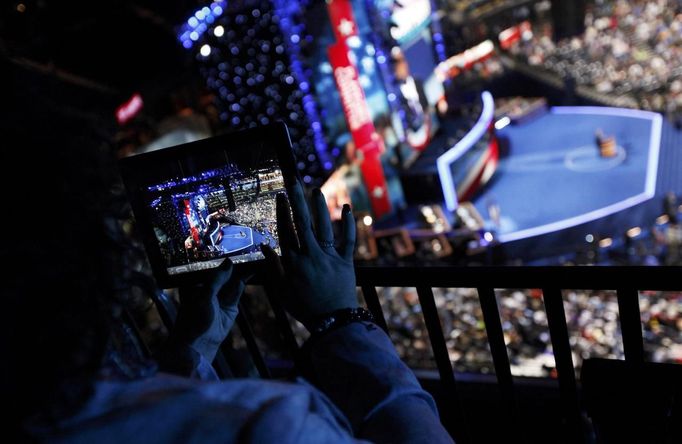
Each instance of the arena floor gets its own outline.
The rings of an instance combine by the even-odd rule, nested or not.
[[[596,107],[558,107],[533,121],[516,126],[511,124],[497,133],[509,141],[509,155],[501,160],[494,178],[474,202],[482,217],[489,219],[488,206],[493,203],[499,206],[501,216],[499,226],[495,227],[501,242],[512,242],[583,225],[630,209],[652,199],[655,195],[661,145],[662,119],[660,115],[641,111]],[[608,136],[615,136],[618,149],[615,157],[601,158],[594,138],[598,129]]]

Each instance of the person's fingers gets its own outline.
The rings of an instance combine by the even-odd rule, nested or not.
[[[317,238],[321,247],[333,246],[334,240],[334,236],[331,222],[325,198],[320,189],[316,188],[313,192],[313,205],[315,217],[315,226]]]
[[[228,258],[226,258],[217,269],[216,269],[208,287],[208,294],[212,297],[218,294],[221,289],[230,279],[234,271],[234,267],[232,261]]]
[[[287,294],[287,285],[285,285],[285,269],[282,263],[283,258],[286,262],[287,255],[285,254],[282,258],[268,245],[261,246],[261,250],[266,259],[266,274],[264,284],[269,295],[277,295],[277,298],[285,298]]]
[[[284,269],[282,263],[278,254],[268,245],[262,245],[261,250],[265,257],[267,266],[266,267],[269,275],[275,280],[281,279],[284,275]]]
[[[303,190],[302,185],[297,181],[291,188],[289,195],[290,197],[290,202],[294,218],[294,222],[298,236],[299,244],[301,249],[306,251],[312,249],[317,248],[317,243],[313,233],[310,214]]]
[[[236,309],[240,298],[246,286],[246,281],[243,279],[235,276],[224,285],[218,292],[218,303],[222,310],[232,310]]]
[[[279,241],[280,246],[284,252],[290,252],[297,251],[299,247],[297,237],[291,217],[291,213],[289,204],[285,195],[280,193],[276,197],[276,204],[277,226]]]
[[[195,286],[183,286],[179,288],[180,304],[186,307],[203,307],[210,303],[211,300],[229,280],[233,272],[233,262],[227,257],[219,267],[214,270],[206,283]]]
[[[353,261],[353,255],[356,239],[356,230],[355,221],[350,206],[345,204],[342,211],[343,231],[342,229],[342,240],[340,248],[340,252],[343,258]]]

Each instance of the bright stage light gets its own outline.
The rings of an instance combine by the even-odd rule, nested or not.
[[[367,215],[365,217],[364,215],[363,221],[364,225],[369,226],[371,226],[373,222],[373,220],[371,216]]]
[[[501,130],[506,127],[511,123],[511,119],[507,116],[506,116],[496,121],[495,126],[496,130]]]
[[[210,45],[206,44],[204,44],[200,49],[200,53],[203,57],[207,57],[209,56],[211,52],[211,48]]]
[[[613,243],[613,240],[610,238],[604,238],[599,242],[599,246],[602,248],[606,248],[610,247]]]
[[[632,238],[636,237],[640,235],[642,231],[640,227],[634,227],[630,229],[626,232],[626,233],[628,237]]]
[[[214,28],[214,35],[217,37],[222,37],[224,34],[224,27],[219,25]]]

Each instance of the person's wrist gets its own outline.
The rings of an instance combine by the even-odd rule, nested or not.
[[[332,331],[355,322],[376,322],[374,317],[369,311],[362,307],[356,305],[352,307],[341,308],[325,314],[317,316],[316,318],[312,319],[308,327],[312,337],[318,337]]]
[[[312,308],[306,313],[304,318],[301,321],[306,327],[310,331],[313,326],[322,319],[337,311],[341,310],[359,308],[360,306],[358,302],[354,300],[350,301],[337,301],[333,303],[326,303],[317,307]]]

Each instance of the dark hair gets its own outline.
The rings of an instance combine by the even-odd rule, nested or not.
[[[131,251],[119,223],[128,210],[119,180],[106,126],[52,98],[43,78],[16,83],[4,96],[10,99],[2,105],[12,110],[12,117],[3,120],[0,135],[8,144],[2,149],[10,155],[5,167],[14,170],[12,182],[5,185],[5,198],[13,200],[12,210],[3,216],[20,222],[22,233],[6,232],[1,260],[9,266],[5,271],[7,292],[0,314],[1,361],[0,368],[2,398],[10,409],[5,418],[14,434],[21,434],[19,424],[28,417],[38,413],[48,421],[71,415],[91,394],[92,381],[101,364],[109,337],[110,327],[120,311],[122,295],[126,294]],[[22,73],[0,60],[0,67],[19,77]]]

